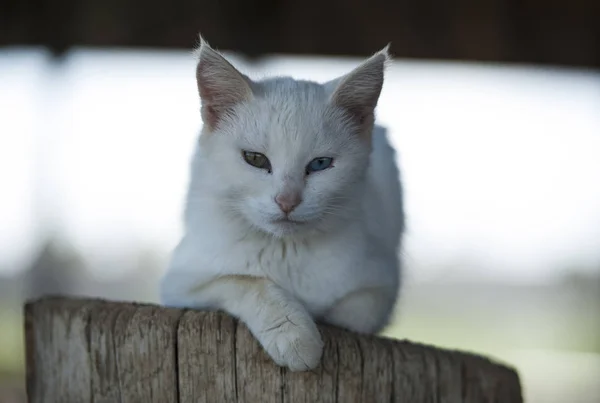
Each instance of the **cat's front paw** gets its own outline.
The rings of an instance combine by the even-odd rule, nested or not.
[[[315,324],[310,317],[302,315],[288,315],[277,323],[272,327],[263,332],[263,344],[267,352],[278,365],[286,367],[293,371],[303,371],[313,369],[319,365],[323,349],[323,342],[320,334]]]

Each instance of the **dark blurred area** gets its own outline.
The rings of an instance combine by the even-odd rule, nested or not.
[[[0,11],[0,45],[28,45],[48,47],[57,56],[74,46],[113,47],[142,47],[190,49],[199,31],[223,50],[234,50],[252,58],[272,53],[352,56],[369,54],[391,42],[393,54],[403,58],[482,61],[573,66],[600,68],[600,2],[596,0],[481,0],[477,1],[455,0],[440,1],[382,0],[361,1],[357,0],[254,0],[200,1],[176,0],[169,2],[150,0],[119,1],[115,0],[3,0]]]

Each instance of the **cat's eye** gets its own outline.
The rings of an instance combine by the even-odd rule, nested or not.
[[[242,155],[246,163],[257,168],[267,170],[270,174],[271,170],[271,165],[269,160],[264,154],[255,152],[247,151],[242,151]]]
[[[312,160],[306,167],[306,173],[309,174],[315,172],[324,170],[331,167],[333,162],[333,158],[327,157],[320,157]]]

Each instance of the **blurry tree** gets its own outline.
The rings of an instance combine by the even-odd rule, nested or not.
[[[364,56],[391,42],[393,53],[399,57],[573,65],[600,68],[600,0],[551,1],[547,0],[482,0],[476,1],[454,0],[438,1],[390,0],[305,0],[301,1],[287,0],[174,0],[170,2],[150,0],[4,0],[0,4],[0,45],[22,44],[47,46],[56,54],[61,54],[73,46],[127,46],[189,49],[193,46],[198,32],[202,32],[213,45],[226,50],[234,50],[253,58],[272,53],[344,55]]]
[[[42,244],[31,264],[26,270],[25,277],[25,298],[37,298],[46,295],[54,295],[58,294],[62,295],[77,294],[82,278],[85,273],[85,267],[83,259],[64,242],[58,238],[53,236],[48,238]]]

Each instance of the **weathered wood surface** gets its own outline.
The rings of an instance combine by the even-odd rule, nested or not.
[[[243,324],[223,313],[173,309],[143,304],[134,304],[85,299],[45,298],[28,303],[25,308],[27,363],[27,391],[30,402],[84,403],[117,402],[167,403],[174,402],[278,402],[403,402],[407,403],[436,402],[446,403],[466,402],[522,403],[519,380],[516,371],[482,357],[400,341],[358,335],[332,327],[319,326],[326,345],[323,359],[319,368],[311,372],[293,373],[274,365]]]

